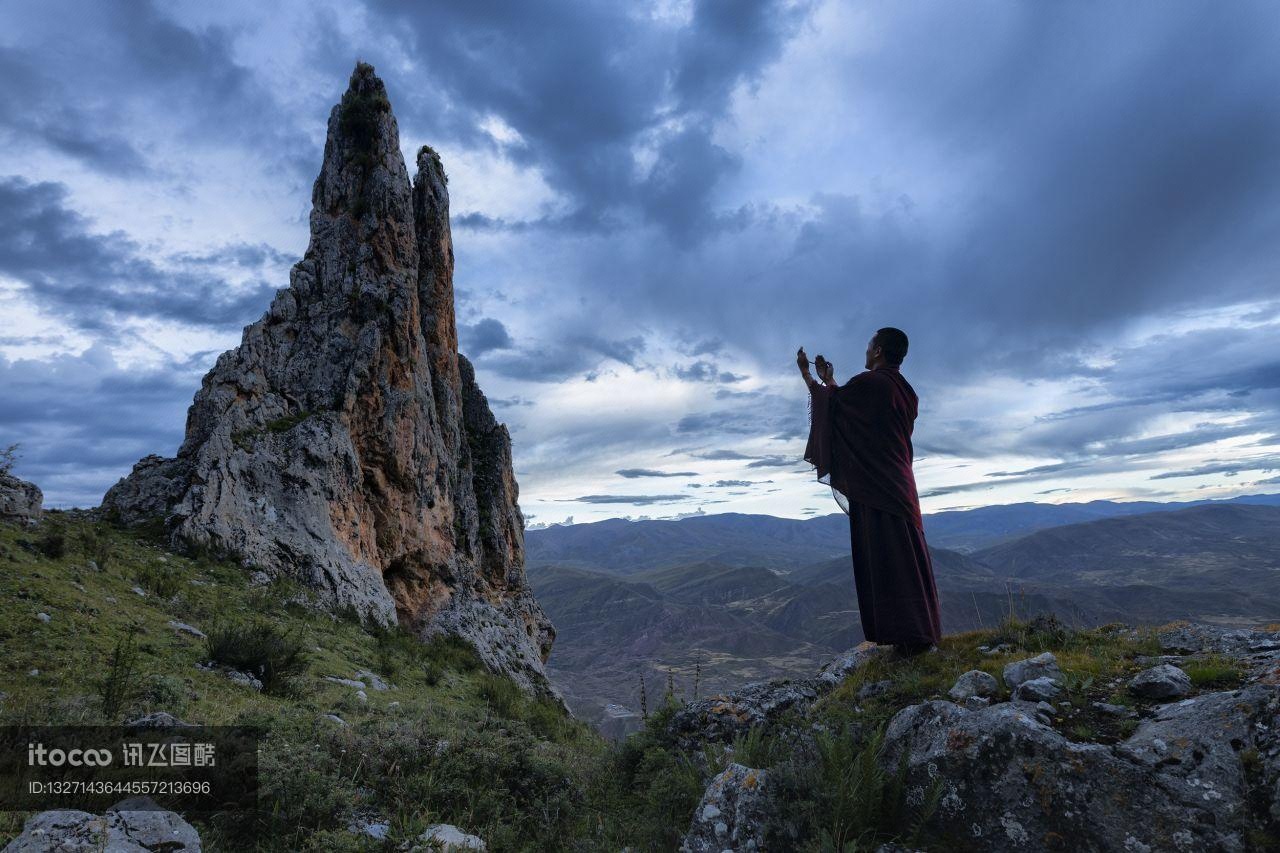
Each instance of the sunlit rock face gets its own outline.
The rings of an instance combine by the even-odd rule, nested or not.
[[[148,457],[106,494],[103,508],[127,524],[162,516],[176,544],[235,554],[247,566],[292,577],[317,590],[326,604],[387,624],[399,622],[421,635],[452,632],[471,640],[487,663],[534,691],[549,691],[543,669],[555,632],[525,582],[523,528],[508,431],[495,419],[466,359],[457,352],[447,180],[438,154],[423,146],[412,183],[400,151],[397,125],[382,82],[369,65],[359,64],[329,119],[323,166],[313,188],[309,246],[262,318],[245,329],[240,346],[223,354],[205,377],[188,414],[185,439],[175,459]]]

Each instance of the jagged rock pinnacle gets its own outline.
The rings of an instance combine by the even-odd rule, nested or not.
[[[400,151],[398,128],[383,84],[370,65],[359,63],[329,119],[323,166],[314,186],[308,249],[262,318],[245,329],[241,345],[221,356],[195,396],[177,459],[148,457],[106,494],[103,508],[129,523],[162,514],[176,544],[201,546],[235,555],[248,566],[293,577],[316,589],[326,603],[387,623],[398,621],[424,636],[444,630],[468,637],[491,667],[506,672],[530,689],[549,691],[542,669],[555,631],[531,594],[523,572],[523,529],[506,428],[495,420],[468,362],[457,353],[452,250],[445,174],[438,155],[426,146],[419,154],[416,182],[412,186]]]

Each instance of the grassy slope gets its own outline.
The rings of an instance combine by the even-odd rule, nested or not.
[[[390,850],[432,822],[449,822],[487,838],[491,850],[595,849],[674,849],[704,788],[697,762],[667,739],[663,724],[676,700],[652,713],[647,728],[615,749],[548,703],[527,700],[508,682],[481,671],[472,652],[449,642],[423,645],[400,633],[376,631],[287,602],[302,591],[283,583],[255,590],[237,565],[170,554],[152,540],[69,513],[52,513],[36,532],[0,524],[0,681],[2,722],[107,724],[150,710],[167,710],[191,722],[264,724],[271,732],[261,749],[263,799],[272,813],[255,827],[195,821],[209,850]],[[1156,652],[1149,630],[1136,640],[1105,630],[1074,631],[1009,619],[997,629],[948,635],[938,653],[907,661],[873,660],[810,711],[808,720],[834,733],[820,754],[801,754],[758,733],[736,744],[738,761],[774,769],[786,807],[790,848],[821,849],[825,841],[890,839],[904,826],[900,793],[864,778],[858,799],[850,799],[849,767],[871,776],[874,731],[904,705],[942,695],[965,669],[981,668],[1000,678],[1004,663],[1047,649],[1054,651],[1070,683],[1069,702],[1054,724],[1075,740],[1114,741],[1133,724],[1093,715],[1087,704],[1097,698],[1130,705],[1122,680],[1140,668],[1134,656]],[[173,618],[206,630],[260,618],[302,640],[307,667],[280,691],[264,695],[194,666],[207,656],[205,644],[166,625]],[[103,715],[100,691],[114,647],[132,631],[140,656],[131,699],[112,720]],[[387,845],[357,838],[344,831],[349,814],[366,810],[392,820]],[[398,689],[368,693],[368,703],[323,676],[353,677],[359,668],[379,672]],[[1240,676],[1228,662],[1208,659],[1192,676],[1203,690],[1232,686]],[[59,528],[65,530],[66,554],[58,559],[39,553],[40,541]],[[24,815],[0,814],[0,844],[19,832]],[[875,697],[858,699],[859,687],[885,679],[891,686]],[[710,748],[702,755],[713,771],[730,759],[724,749]],[[984,656],[978,645],[1010,642],[1008,653]],[[334,712],[351,724],[344,729],[320,717]],[[106,566],[99,572],[85,568],[91,556]]]

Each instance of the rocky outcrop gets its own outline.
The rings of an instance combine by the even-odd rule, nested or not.
[[[26,526],[38,524],[42,517],[42,491],[34,484],[20,479],[9,473],[0,473],[0,521],[6,521]]]
[[[550,691],[542,669],[555,633],[524,579],[523,528],[508,431],[494,417],[466,359],[457,352],[447,182],[439,156],[424,145],[412,184],[401,155],[398,131],[383,84],[368,65],[360,64],[329,120],[323,166],[313,188],[310,246],[262,318],[246,328],[240,346],[223,354],[205,378],[188,413],[185,439],[174,459],[148,457],[106,494],[102,509],[127,524],[163,517],[175,544],[235,555],[251,570],[291,576],[317,590],[325,604],[388,624],[398,621],[424,637],[445,631],[470,639],[486,663],[532,690]]]
[[[199,835],[189,823],[176,813],[159,809],[153,801],[140,798],[119,803],[101,816],[78,810],[55,810],[38,813],[27,819],[22,832],[5,847],[3,853],[47,853],[52,850],[73,853],[153,853],[160,850],[169,853],[199,853],[201,846]]]
[[[1075,742],[1050,726],[1032,703],[1014,700],[983,707],[966,707],[938,699],[906,707],[892,719],[887,730],[884,768],[893,768],[906,752],[908,799],[918,801],[935,778],[944,780],[943,796],[927,827],[930,833],[947,841],[948,849],[1148,851],[1248,850],[1280,828],[1280,632],[1229,630],[1207,626],[1177,628],[1172,647],[1185,651],[1214,651],[1235,657],[1248,673],[1240,689],[1207,692],[1155,707],[1126,739],[1114,744]],[[1049,661],[1030,659],[1014,670],[1020,676],[1044,670]]]

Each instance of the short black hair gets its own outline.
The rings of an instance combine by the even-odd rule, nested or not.
[[[876,331],[874,341],[883,351],[885,358],[890,365],[901,365],[908,351],[908,336],[898,328],[886,327]]]

